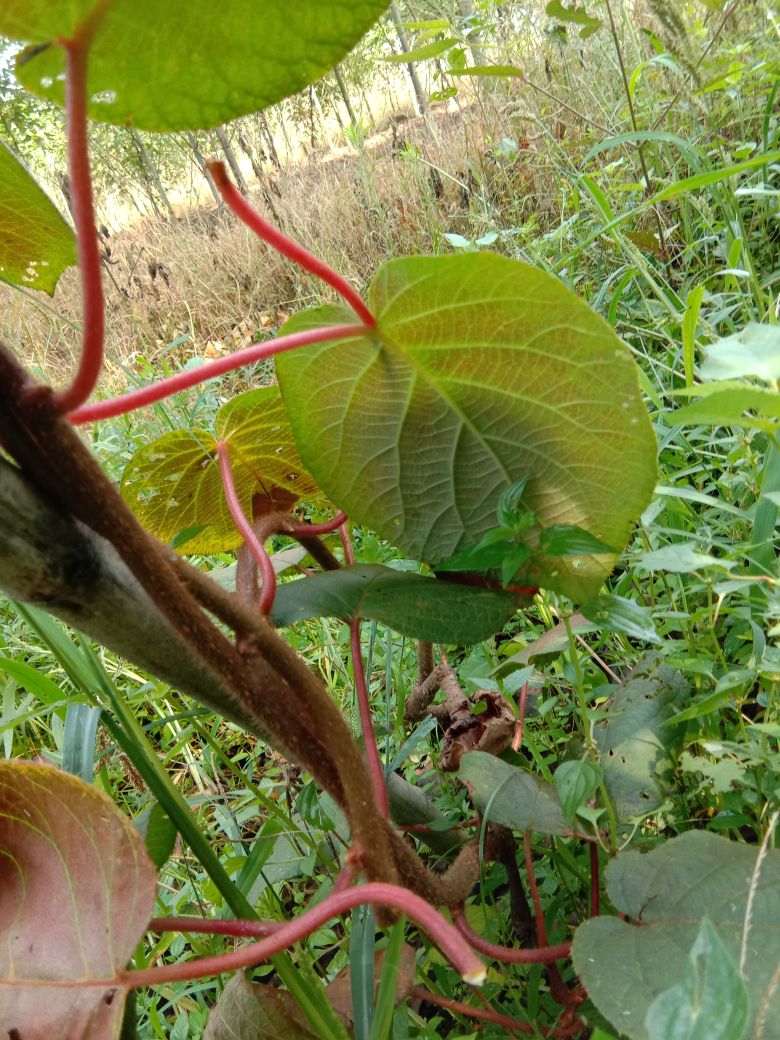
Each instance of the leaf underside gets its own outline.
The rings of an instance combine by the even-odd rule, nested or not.
[[[301,458],[324,492],[356,521],[371,527],[411,557],[434,564],[473,544],[496,524],[496,509],[502,492],[521,477],[531,475],[523,505],[535,512],[541,526],[572,523],[619,550],[625,545],[632,524],[650,499],[655,480],[655,439],[641,398],[634,363],[610,327],[554,278],[527,265],[492,253],[392,260],[381,267],[369,290],[369,304],[378,321],[376,333],[279,355],[276,369]],[[526,584],[541,584],[579,598],[595,593],[615,561],[608,554],[545,560],[540,570],[524,575]],[[344,308],[329,306],[295,316],[285,327],[286,332],[351,320]]]
[[[98,979],[111,980],[125,968],[152,915],[157,878],[139,833],[104,794],[73,776],[48,766],[13,761],[0,763],[0,1020],[4,1033],[30,1040],[45,1040],[66,1035],[84,1040],[112,1040],[119,1035],[126,990],[120,985],[77,985]],[[54,981],[71,985],[53,986]]]
[[[316,485],[304,471],[295,447],[284,407],[277,386],[258,388],[238,396],[219,409],[215,423],[215,434],[202,430],[173,431],[139,449],[129,462],[122,479],[122,493],[140,521],[163,541],[168,542],[186,528],[203,528],[182,544],[182,551],[188,553],[212,553],[236,548],[242,542],[226,502],[217,454],[217,441],[223,441],[228,446],[237,494],[245,515],[252,517],[253,496],[262,495],[271,501],[279,489],[297,499],[304,497],[310,500],[317,495]]]

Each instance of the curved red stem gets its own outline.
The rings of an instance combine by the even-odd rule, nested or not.
[[[154,932],[178,931],[184,933],[196,933],[217,934],[235,937],[266,937],[277,932],[286,926],[287,922],[280,922],[226,919],[214,919],[182,916],[181,917],[154,918],[149,922],[148,930]]]
[[[244,513],[237,495],[230,459],[228,446],[224,441],[216,443],[223,485],[229,509],[234,522],[255,559],[259,569],[262,581],[261,593],[258,605],[261,612],[267,615],[272,609],[276,591],[276,576],[271,559],[263,544],[256,534],[250,522]]]
[[[454,915],[454,921],[459,930],[472,946],[480,952],[493,959],[506,963],[533,964],[539,963],[547,964],[566,958],[570,955],[570,943],[565,943],[528,949],[521,949],[494,944],[482,938],[470,928],[463,913],[459,912]]]
[[[346,280],[328,265],[299,244],[286,236],[262,217],[247,201],[229,180],[225,164],[220,161],[209,161],[207,166],[224,201],[238,218],[273,248],[328,284],[349,304],[360,319],[367,325],[375,326],[376,320],[360,296]]]
[[[121,415],[157,401],[243,366],[305,345],[359,336],[372,331],[369,327],[355,324],[320,328],[292,334],[249,346],[224,358],[220,358],[194,369],[181,372],[124,395],[77,408],[68,415],[69,420],[76,425]]]
[[[357,700],[369,769],[377,807],[385,819],[389,813],[388,797],[383,768],[377,747],[371,714],[369,696],[363,663],[360,636],[360,621],[354,620],[350,622],[351,648]]]
[[[71,385],[56,395],[56,400],[62,412],[70,412],[88,399],[98,380],[103,364],[105,321],[99,250],[89,162],[87,122],[87,74],[90,32],[85,32],[69,40],[61,41],[66,53],[66,117],[72,212],[75,227],[82,292],[82,345],[79,367]]]
[[[335,917],[359,905],[366,904],[388,906],[405,913],[418,924],[445,953],[464,980],[473,985],[481,985],[486,975],[484,966],[453,925],[447,921],[427,902],[407,889],[385,883],[373,882],[341,892],[332,893],[311,909],[258,942],[224,954],[156,968],[123,972],[118,976],[125,985],[135,987],[195,979],[248,967],[260,963],[305,937]],[[105,984],[105,980],[95,980],[95,984]]]
[[[311,524],[303,524],[295,528],[289,532],[293,537],[306,536],[320,536],[331,533],[346,523],[348,518],[346,513],[340,512],[329,522],[317,525]]]

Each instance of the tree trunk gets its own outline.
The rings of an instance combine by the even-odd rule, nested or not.
[[[485,65],[485,54],[482,44],[481,35],[477,32],[471,32],[468,37],[469,45],[475,65],[480,66]],[[471,0],[457,0],[459,12],[464,21],[470,20],[475,14]]]
[[[156,190],[170,217],[175,218],[174,210],[162,183],[159,173],[138,131],[130,126],[129,131],[137,153],[148,178]],[[154,201],[154,193],[150,191],[150,196],[156,209],[156,205]]]
[[[247,195],[249,189],[237,158],[227,134],[223,126],[219,126],[215,131],[234,177],[237,185],[242,194]]]
[[[274,139],[267,118],[264,113],[258,113],[257,118],[261,134],[261,139],[264,138],[268,146],[268,156],[278,171],[281,171],[282,165],[276,148]]]
[[[222,208],[223,203],[212,177],[206,165],[205,157],[201,151],[194,133],[186,132],[185,137],[189,146],[192,151],[198,166],[209,186],[211,192],[217,204],[218,208]]]
[[[335,65],[333,72],[346,109],[348,113],[351,123],[355,126],[359,125],[359,121],[352,106],[347,85],[342,73],[339,65]]]
[[[406,65],[413,88],[413,99],[416,103],[416,109],[419,114],[425,114],[429,109],[428,100],[417,73],[414,63],[410,61]],[[409,53],[410,49],[400,13],[396,1],[394,0],[390,6],[390,13],[398,36],[401,52],[405,54]]]

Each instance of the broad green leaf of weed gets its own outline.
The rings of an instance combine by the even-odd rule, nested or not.
[[[683,980],[657,996],[648,1009],[645,1024],[651,1040],[742,1040],[749,1013],[747,989],[729,952],[709,920],[705,916],[690,953]]]
[[[603,708],[603,715],[594,725],[594,737],[598,749],[606,787],[619,820],[626,821],[646,815],[663,802],[679,748],[680,734],[674,726],[664,724],[674,717],[675,708],[687,694],[687,685],[680,674],[665,664],[659,664],[655,655],[650,655],[639,664],[624,682],[616,686]]]
[[[780,327],[752,322],[739,332],[716,341],[704,348],[705,359],[700,368],[702,378],[711,380],[728,379],[749,375],[772,381],[780,380]]]
[[[480,813],[487,814],[489,821],[518,831],[534,831],[547,834],[567,834],[572,832],[565,819],[555,786],[488,753],[475,751],[464,755],[461,760],[458,774],[460,779],[470,787],[474,804]]]
[[[759,864],[759,849],[706,832],[691,831],[660,844],[650,852],[626,851],[611,862],[606,871],[607,894],[615,908],[629,917],[626,921],[604,916],[588,920],[577,929],[573,945],[574,966],[598,1010],[629,1040],[651,1040],[647,1017],[655,999],[685,978],[689,965],[689,957],[705,918],[710,921],[732,962],[739,966],[748,991],[750,1006],[747,1036],[768,1040],[780,1038],[780,988],[776,986],[780,951],[780,851],[769,849]]]

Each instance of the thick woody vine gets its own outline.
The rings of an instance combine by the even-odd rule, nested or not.
[[[282,533],[298,540],[324,570],[340,566],[321,538],[339,530],[346,562],[354,559],[344,514],[323,525],[307,525],[284,511],[246,517],[236,494],[228,444],[219,442],[217,452],[228,506],[245,543],[239,554],[236,595],[227,592],[145,531],[72,427],[126,413],[242,365],[301,346],[371,333],[376,320],[352,287],[328,266],[267,223],[239,194],[218,162],[210,164],[211,174],[230,210],[268,244],[332,287],[353,308],[356,322],[279,337],[128,394],[89,405],[103,365],[104,307],[89,165],[86,121],[87,67],[93,24],[87,21],[71,39],[60,41],[66,53],[66,104],[70,169],[83,301],[83,341],[78,369],[70,385],[59,392],[39,384],[0,346],[0,443],[34,487],[63,515],[72,517],[111,543],[154,604],[229,694],[229,708],[236,717],[299,764],[336,800],[349,817],[353,842],[334,890],[320,904],[287,924],[166,919],[151,921],[150,930],[211,931],[258,940],[233,952],[178,965],[125,973],[122,980],[132,987],[193,978],[254,965],[297,941],[337,915],[365,902],[410,915],[441,948],[466,980],[478,984],[484,977],[484,965],[476,953],[508,963],[547,964],[552,994],[564,1010],[552,1037],[574,1035],[583,1027],[576,1013],[583,994],[566,986],[555,962],[568,956],[568,944],[549,945],[527,836],[523,845],[531,903],[529,907],[519,875],[514,837],[502,828],[488,827],[481,848],[478,837],[466,841],[446,874],[434,873],[426,867],[389,820],[386,784],[373,733],[358,621],[350,622],[350,638],[365,757],[322,682],[279,635],[269,618],[275,595],[275,576],[264,544],[272,534]],[[500,860],[507,868],[515,933],[526,942],[535,937],[537,948],[512,949],[484,942],[468,925],[462,909],[479,875],[482,858]],[[447,695],[437,715],[469,729],[469,706],[449,665],[435,665],[431,645],[420,644],[418,684],[407,702],[407,718],[422,718],[439,688]],[[498,754],[512,739],[516,725],[497,708],[472,745]],[[450,1001],[443,1005],[527,1032],[527,1025]],[[598,911],[598,855],[593,845],[592,913]],[[435,910],[441,906],[454,909],[454,926]]]

